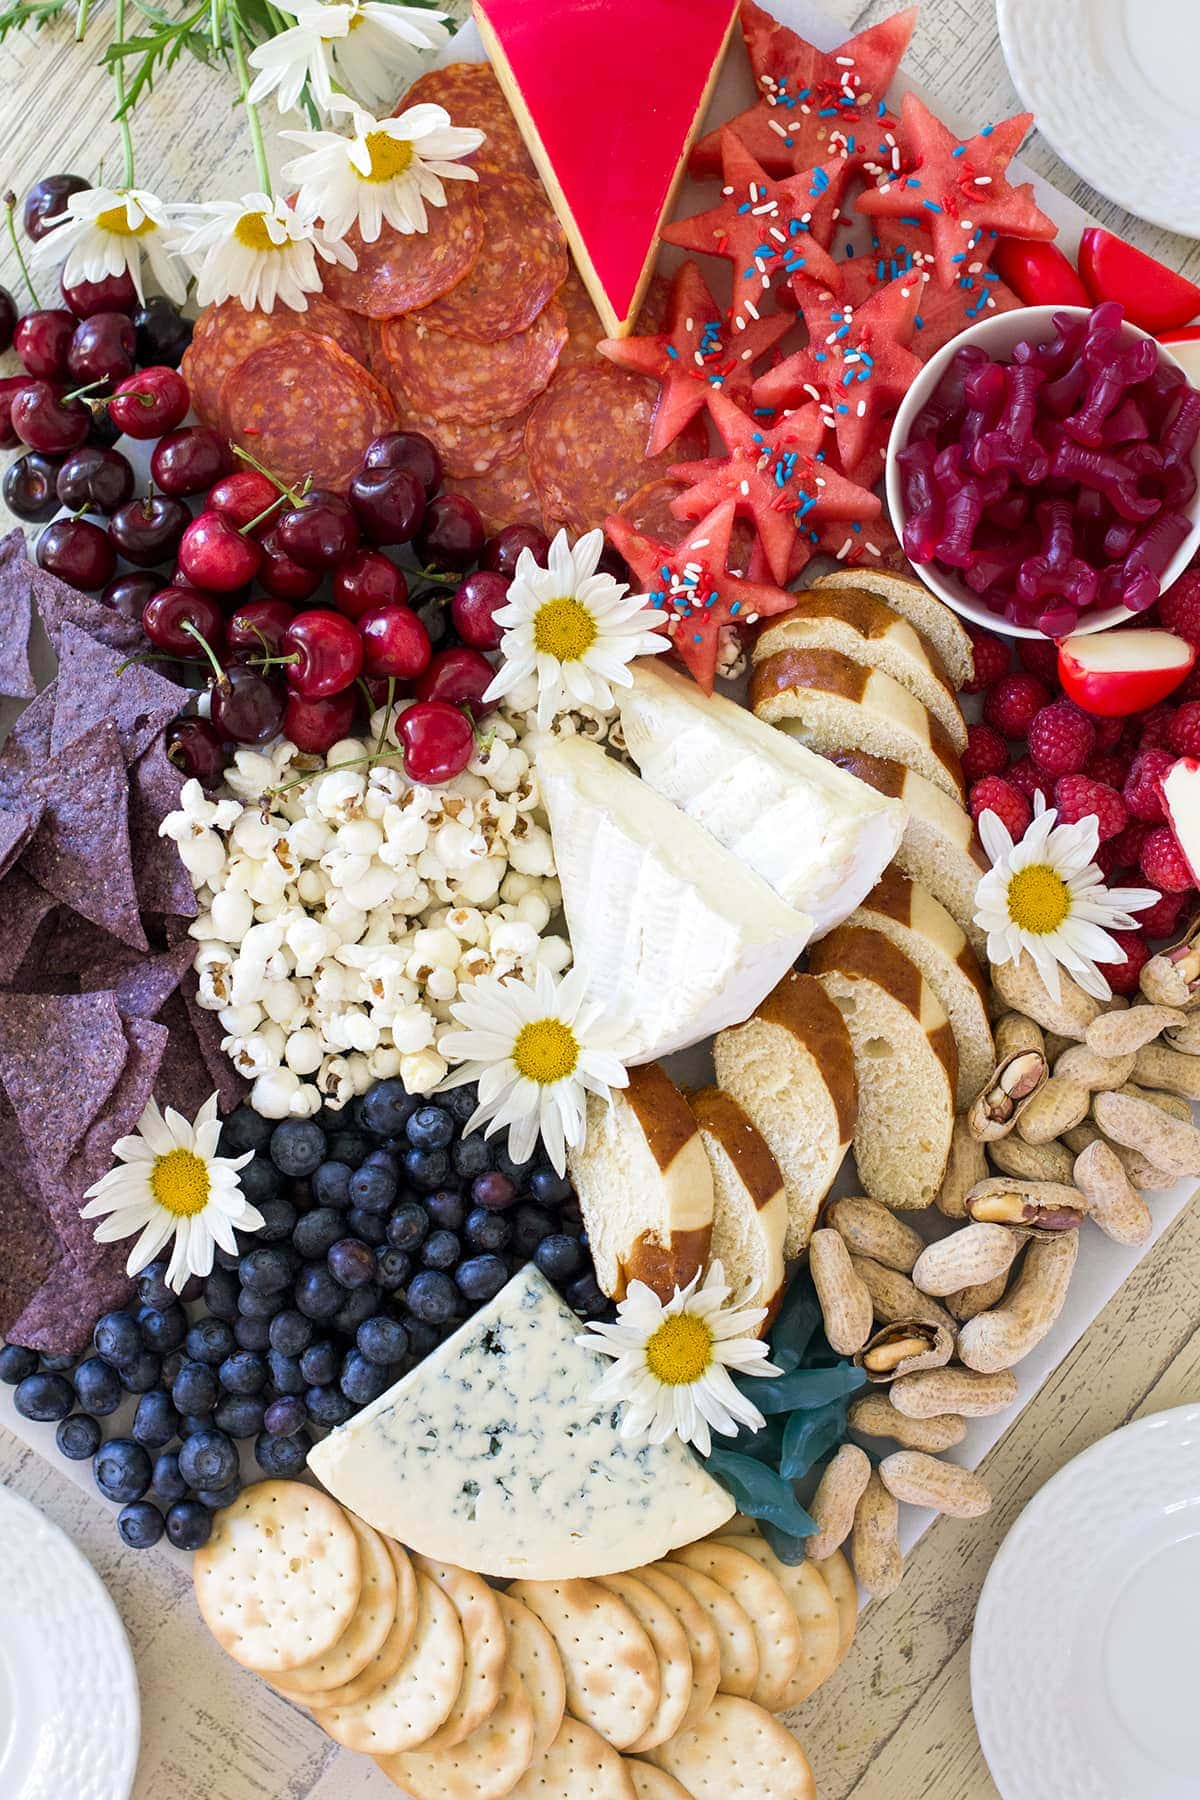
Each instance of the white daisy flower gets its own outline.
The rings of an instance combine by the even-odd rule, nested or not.
[[[537,724],[546,730],[558,714],[583,705],[606,715],[616,707],[611,687],[632,685],[628,664],[637,657],[669,650],[670,640],[652,629],[667,622],[665,613],[647,607],[645,595],[633,595],[610,575],[596,572],[603,545],[603,534],[598,528],[587,533],[571,548],[565,531],[560,530],[550,546],[547,568],[539,567],[529,550],[522,551],[504,604],[493,616],[503,630],[500,669],[486,691],[485,700],[501,699],[534,673],[538,686]]]
[[[998,815],[986,809],[978,821],[981,839],[993,866],[977,886],[975,922],[987,935],[987,957],[992,964],[1018,960],[1023,950],[1029,953],[1049,993],[1060,998],[1060,965],[1089,993],[1099,999],[1109,999],[1112,990],[1096,965],[1124,961],[1124,954],[1109,932],[1139,928],[1132,914],[1154,904],[1159,896],[1147,888],[1105,888],[1102,872],[1094,860],[1099,845],[1098,820],[1092,815],[1072,824],[1057,824],[1057,810],[1047,809],[1043,795],[1034,798],[1035,818],[1017,845]]]
[[[576,1342],[616,1360],[592,1393],[597,1403],[625,1402],[620,1436],[661,1443],[674,1433],[706,1456],[711,1448],[711,1431],[733,1436],[741,1425],[757,1431],[765,1424],[761,1412],[734,1386],[729,1370],[752,1376],[776,1376],[782,1371],[767,1360],[768,1347],[755,1333],[766,1317],[766,1308],[748,1305],[746,1294],[731,1300],[721,1261],[714,1260],[700,1285],[699,1272],[665,1304],[642,1281],[631,1282],[614,1324],[591,1321]]]
[[[215,1246],[235,1255],[238,1247],[233,1231],[254,1232],[264,1225],[263,1217],[243,1196],[237,1172],[252,1159],[252,1151],[233,1159],[216,1156],[220,1130],[216,1093],[202,1106],[193,1126],[170,1107],[163,1116],[153,1099],[146,1105],[135,1134],[118,1139],[113,1148],[119,1164],[88,1190],[81,1217],[102,1219],[95,1231],[96,1242],[107,1243],[140,1233],[127,1261],[127,1274],[134,1276],[156,1257],[170,1239],[174,1239],[166,1280],[178,1292],[190,1275],[205,1276],[212,1270]]]
[[[170,209],[149,190],[131,188],[118,190],[96,187],[71,195],[64,211],[31,250],[30,261],[34,267],[60,268],[63,285],[70,286],[128,272],[140,299],[144,299],[142,259],[146,259],[162,292],[176,304],[184,302],[187,286],[186,275],[177,262],[178,234]]]
[[[510,1156],[519,1164],[531,1156],[539,1135],[557,1173],[565,1172],[567,1148],[582,1146],[585,1135],[585,1101],[588,1091],[607,1099],[612,1088],[627,1086],[627,1072],[609,1047],[620,1035],[612,1022],[601,1028],[601,1008],[583,1005],[584,976],[576,969],[559,982],[541,965],[530,982],[484,975],[473,981],[464,1000],[450,1008],[452,1018],[464,1029],[441,1036],[437,1048],[444,1057],[464,1063],[441,1082],[438,1092],[478,1081],[479,1103],[464,1129],[469,1133],[484,1124],[486,1137],[507,1126]]]
[[[294,311],[307,311],[307,294],[320,291],[322,285],[317,259],[355,269],[358,258],[348,246],[331,239],[311,220],[301,218],[282,197],[258,193],[245,194],[240,200],[204,203],[184,209],[193,223],[181,248],[197,275],[196,298],[201,307],[235,297],[246,307],[271,312],[277,299]]]
[[[247,60],[257,73],[247,97],[253,105],[274,92],[280,111],[288,111],[299,103],[306,80],[316,105],[327,111],[335,104],[334,79],[344,84],[356,97],[372,105],[388,103],[417,70],[419,51],[442,47],[449,38],[442,13],[367,0],[280,0],[279,9],[295,18],[298,23],[257,47]]]
[[[480,148],[484,135],[481,131],[453,127],[444,107],[423,103],[394,118],[378,119],[357,106],[351,108],[352,137],[329,131],[281,131],[280,136],[304,147],[306,152],[285,166],[283,176],[299,185],[295,208],[304,218],[321,219],[325,233],[338,240],[356,223],[364,242],[376,242],[385,223],[403,234],[427,231],[426,203],[439,208],[447,204],[443,179],[478,181],[477,172],[452,160]]]

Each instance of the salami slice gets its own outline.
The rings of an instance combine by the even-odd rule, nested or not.
[[[667,450],[649,459],[644,454],[656,398],[656,385],[596,358],[595,364],[582,365],[560,373],[535,406],[526,427],[525,444],[534,484],[541,500],[547,531],[563,526],[576,533],[602,525],[607,514],[620,510],[638,489],[665,473],[670,464],[707,454],[708,428],[701,418],[694,419]]]
[[[498,463],[486,473],[476,477],[454,479],[453,489],[469,498],[479,511],[488,536],[511,524],[528,524],[541,527],[543,522],[541,507],[530,476],[528,461],[523,451],[514,457]]]
[[[354,313],[384,319],[427,305],[449,291],[470,272],[480,251],[483,237],[482,213],[473,183],[460,180],[445,181],[446,206],[427,206],[428,228],[425,233],[402,234],[385,224],[377,241],[364,244],[357,226],[351,226],[344,239],[358,257],[355,271],[333,264],[324,272],[325,288],[332,299]]]
[[[292,332],[261,348],[228,375],[219,396],[221,413],[231,440],[254,454],[277,478],[294,485],[310,475],[315,485],[341,490],[348,485],[371,438],[396,428],[398,413],[389,393],[363,366],[348,356],[331,338]]]
[[[525,146],[517,122],[489,63],[454,63],[422,75],[403,96],[394,109],[393,117],[420,103],[435,104],[445,107],[453,125],[483,130],[486,140],[470,161],[481,169],[511,170],[532,176],[537,172]]]
[[[573,264],[556,297],[566,314],[568,325],[568,340],[560,359],[559,368],[564,369],[597,359],[596,343],[607,334],[584,284]],[[669,285],[663,277],[656,275],[652,279],[634,325],[633,335],[652,335],[662,329],[666,314]]]
[[[413,409],[435,416],[478,425],[517,414],[548,387],[567,336],[566,316],[553,300],[526,330],[487,345],[429,328],[420,313],[384,322],[381,334],[382,350],[392,371],[387,384],[405,397]]]
[[[528,328],[566,279],[568,268],[566,236],[539,182],[516,173],[482,170],[477,193],[483,212],[483,247],[472,269],[451,291],[423,310],[424,321],[438,330],[456,336],[489,343]]]
[[[677,517],[671,509],[672,502],[687,490],[680,482],[669,477],[661,477],[640,487],[618,510],[639,534],[674,547],[680,543],[694,527],[695,521]],[[727,566],[731,571],[744,573],[748,570],[756,539],[754,526],[748,519],[736,518],[731,533]]]
[[[527,407],[512,417],[474,424],[459,420],[442,419],[415,411],[405,405],[401,396],[396,396],[405,428],[418,431],[429,437],[439,450],[447,476],[451,478],[466,478],[485,474],[501,462],[509,460],[523,451],[524,428],[531,408]]]
[[[321,293],[309,294],[307,310],[300,312],[280,304],[271,313],[246,308],[234,298],[207,309],[198,320],[181,366],[196,412],[207,425],[219,426],[219,399],[223,381],[245,358],[286,333],[299,331],[331,338],[351,357],[366,364],[368,357],[368,339],[363,321]]]

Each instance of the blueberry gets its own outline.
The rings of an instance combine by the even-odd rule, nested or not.
[[[203,1415],[211,1412],[217,1401],[219,1394],[217,1375],[207,1364],[188,1361],[184,1364],[171,1388],[171,1399],[180,1413]]]
[[[180,1472],[193,1488],[208,1487],[223,1487],[234,1479],[238,1470],[238,1454],[233,1441],[223,1432],[213,1429],[185,1439],[180,1450]]]
[[[265,1294],[244,1289],[239,1292],[238,1308],[240,1317],[268,1320],[285,1306],[288,1296],[284,1289]]]
[[[144,1332],[139,1332],[138,1319],[125,1310],[108,1311],[97,1320],[93,1333],[93,1342],[96,1352],[114,1367],[132,1363],[142,1349]],[[169,1308],[172,1312],[179,1310],[172,1301]],[[160,1345],[150,1344],[150,1348],[161,1349]]]
[[[62,1420],[72,1411],[76,1397],[70,1381],[62,1374],[51,1372],[36,1372],[25,1377],[17,1384],[14,1394],[14,1405],[19,1415],[32,1421],[43,1422],[56,1422]]]
[[[434,1224],[452,1232],[461,1232],[467,1211],[466,1203],[461,1193],[447,1189],[440,1189],[430,1195],[425,1203],[429,1215]]]
[[[378,1081],[362,1098],[358,1110],[362,1125],[368,1130],[382,1137],[394,1136],[401,1132],[420,1104],[419,1100],[409,1095],[398,1076]]]
[[[495,1252],[503,1250],[512,1238],[513,1226],[509,1218],[502,1214],[489,1212],[481,1207],[475,1207],[466,1216],[463,1233],[465,1242],[471,1249],[481,1252]]]
[[[192,1360],[217,1365],[232,1352],[234,1344],[233,1334],[229,1323],[210,1317],[199,1321],[189,1329],[184,1346],[186,1355]]]
[[[238,1179],[245,1198],[258,1208],[268,1200],[279,1197],[282,1192],[282,1180],[279,1172],[265,1155],[256,1155],[252,1162],[239,1171]]]
[[[239,1474],[230,1483],[218,1488],[204,1488],[197,1490],[196,1496],[211,1512],[216,1512],[233,1503],[242,1491],[243,1483]]]
[[[344,1217],[341,1212],[328,1207],[321,1206],[300,1216],[292,1234],[292,1243],[301,1256],[315,1260],[324,1257],[333,1243],[343,1236],[345,1231]]]
[[[475,1177],[471,1184],[471,1199],[474,1204],[490,1211],[502,1211],[512,1205],[517,1196],[516,1186],[510,1178],[498,1171],[488,1171]]]
[[[521,1259],[530,1259],[540,1241],[556,1231],[556,1222],[551,1214],[544,1209],[528,1202],[523,1202],[514,1208],[512,1219],[514,1230],[512,1248]]]
[[[102,1429],[97,1419],[86,1413],[75,1413],[59,1422],[56,1432],[56,1444],[61,1454],[72,1461],[87,1461],[94,1455],[102,1439]]]
[[[122,1386],[129,1394],[142,1394],[163,1383],[163,1359],[150,1350],[143,1349],[133,1364],[121,1368],[118,1372]]]
[[[340,1361],[338,1348],[328,1339],[314,1342],[301,1354],[299,1365],[306,1384],[315,1387],[326,1386],[334,1382]]]
[[[441,1340],[443,1333],[443,1329],[432,1323],[415,1316],[410,1312],[404,1320],[410,1343],[409,1354],[411,1360],[419,1361],[431,1353]]]
[[[442,1105],[423,1105],[409,1117],[404,1128],[407,1139],[414,1148],[425,1151],[444,1150],[454,1138],[454,1120]]]
[[[211,1430],[213,1422],[211,1412],[203,1414],[197,1414],[185,1413],[180,1415],[180,1437],[185,1438]]]
[[[188,1491],[188,1485],[180,1473],[178,1451],[165,1451],[155,1459],[153,1466],[152,1485],[161,1500],[169,1504],[185,1497]]]
[[[262,1424],[265,1431],[272,1436],[290,1436],[303,1428],[307,1421],[307,1410],[302,1399],[296,1395],[287,1395],[274,1400],[265,1410]]]
[[[330,1133],[327,1142],[327,1152],[329,1160],[339,1162],[353,1169],[358,1167],[373,1147],[371,1139],[364,1131],[344,1125]]]
[[[464,1124],[478,1106],[478,1084],[469,1083],[447,1092],[440,1103],[457,1123]]]
[[[413,1186],[422,1191],[431,1191],[445,1184],[451,1169],[449,1156],[443,1148],[425,1150],[414,1147],[404,1152],[403,1165],[406,1178]]]
[[[170,1506],[165,1519],[166,1534],[170,1543],[178,1549],[189,1552],[197,1551],[208,1541],[212,1527],[212,1515],[206,1507],[197,1500],[181,1499]]]
[[[259,1352],[239,1350],[227,1358],[220,1366],[217,1372],[221,1387],[228,1393],[236,1395],[251,1395],[259,1393],[266,1383],[268,1370],[265,1356]]]
[[[374,1248],[386,1243],[387,1233],[387,1220],[382,1214],[368,1212],[358,1207],[351,1207],[345,1215],[346,1228],[351,1235],[360,1238]]]
[[[309,1417],[316,1423],[323,1426],[334,1427],[343,1423],[352,1416],[356,1408],[338,1387],[331,1384],[307,1388],[304,1398]]]
[[[300,1394],[308,1384],[301,1372],[299,1357],[287,1355],[271,1347],[267,1352],[268,1375],[271,1386],[278,1393],[287,1395]]]
[[[380,1288],[372,1282],[346,1295],[343,1305],[333,1317],[332,1323],[333,1329],[344,1337],[353,1337],[362,1323],[378,1313],[381,1301]]]
[[[43,1353],[40,1359],[41,1368],[44,1372],[53,1373],[64,1373],[72,1370],[78,1359],[77,1355],[70,1353]]]
[[[269,1339],[271,1347],[289,1357],[296,1357],[312,1342],[314,1335],[313,1322],[295,1309],[288,1309],[277,1314],[270,1322]]]
[[[472,1132],[458,1140],[452,1148],[451,1155],[454,1167],[461,1179],[469,1180],[490,1170],[493,1162],[493,1151],[491,1145],[481,1132]]]
[[[417,1201],[407,1201],[396,1207],[389,1218],[387,1230],[387,1241],[394,1249],[411,1250],[421,1243],[429,1230],[429,1218],[424,1208]]]
[[[157,1308],[161,1308],[173,1303],[177,1296],[167,1283],[166,1277],[170,1259],[159,1258],[146,1265],[137,1279],[137,1294],[141,1304]]]
[[[410,1311],[419,1319],[431,1324],[444,1324],[456,1317],[460,1304],[455,1285],[445,1273],[433,1270],[422,1270],[413,1277],[407,1292],[407,1304]]]
[[[324,1132],[312,1119],[288,1119],[275,1126],[270,1139],[270,1159],[282,1175],[294,1177],[311,1176],[326,1157],[326,1140]]]
[[[390,1383],[390,1374],[388,1369],[369,1359],[356,1349],[348,1352],[343,1362],[339,1384],[343,1394],[357,1405],[366,1405],[384,1392]]]
[[[178,1434],[180,1421],[178,1412],[170,1395],[163,1389],[154,1389],[142,1395],[138,1402],[131,1430],[134,1439],[149,1449],[164,1449]]]
[[[267,1476],[278,1478],[292,1478],[301,1474],[306,1464],[308,1451],[311,1447],[311,1441],[306,1431],[291,1435],[262,1434],[255,1440],[254,1453],[259,1466]]]
[[[263,1117],[248,1106],[240,1106],[222,1122],[219,1144],[220,1155],[228,1157],[239,1156],[247,1151],[266,1152],[275,1128],[271,1121]]]
[[[234,1336],[238,1347],[245,1350],[262,1351],[266,1349],[269,1343],[270,1320],[265,1318],[239,1316],[234,1328]]]
[[[352,1175],[349,1184],[349,1196],[352,1206],[368,1212],[385,1214],[395,1201],[398,1186],[395,1163],[387,1151],[372,1153]]]
[[[101,1445],[94,1458],[93,1473],[96,1485],[107,1499],[121,1505],[141,1499],[150,1488],[152,1477],[152,1464],[146,1448],[129,1438],[114,1438]]]
[[[493,1299],[507,1283],[509,1276],[507,1266],[502,1257],[492,1254],[484,1254],[462,1261],[455,1272],[455,1279],[462,1294],[469,1301],[475,1304],[481,1304]]]
[[[160,1360],[160,1372],[161,1384],[170,1390],[173,1386],[177,1376],[188,1360],[182,1349],[177,1349]]]
[[[188,1327],[187,1315],[179,1302],[173,1302],[164,1308],[145,1307],[139,1310],[138,1318],[142,1339],[146,1347],[161,1355],[166,1354],[182,1346],[185,1340]],[[102,1354],[107,1354],[98,1342],[97,1347]]]
[[[562,1283],[579,1274],[586,1261],[586,1254],[576,1239],[561,1233],[553,1233],[541,1239],[533,1252],[533,1261],[540,1272],[553,1282]]]
[[[590,1271],[571,1283],[566,1292],[567,1301],[574,1311],[584,1318],[600,1318],[611,1311],[611,1302],[598,1285],[594,1272]]]
[[[531,1174],[533,1162],[532,1155],[523,1162],[517,1162],[512,1156],[508,1148],[508,1139],[497,1142],[494,1154],[495,1168],[512,1180],[519,1189],[525,1186]]]
[[[9,1385],[15,1385],[29,1375],[37,1372],[39,1365],[39,1357],[36,1351],[19,1346],[6,1344],[0,1347],[0,1380]]]
[[[262,1428],[266,1405],[260,1396],[231,1394],[222,1398],[213,1414],[213,1422],[216,1427],[237,1440],[255,1436]]]
[[[203,1301],[209,1315],[215,1319],[231,1322],[237,1315],[237,1296],[239,1288],[236,1272],[214,1267],[206,1279],[204,1288]]]
[[[344,1208],[349,1204],[350,1184],[353,1172],[348,1164],[334,1159],[323,1163],[317,1168],[312,1177],[312,1190],[314,1198],[319,1205],[340,1208]]]
[[[408,1334],[401,1322],[382,1313],[366,1321],[360,1326],[356,1335],[356,1349],[371,1361],[385,1367],[401,1361],[408,1352],[409,1344]]]
[[[301,1272],[295,1284],[294,1300],[297,1308],[306,1316],[315,1320],[328,1320],[341,1308],[346,1292],[323,1265],[309,1264]]]
[[[352,1237],[344,1237],[333,1244],[327,1254],[327,1265],[330,1272],[342,1287],[349,1290],[360,1288],[375,1279],[376,1259],[371,1247]]]
[[[436,1230],[430,1234],[421,1248],[420,1257],[424,1266],[431,1269],[448,1270],[453,1268],[461,1256],[461,1246],[459,1238],[452,1232],[444,1230]]]
[[[214,1251],[214,1266],[224,1271],[231,1271],[236,1273],[241,1254],[240,1250],[229,1251],[218,1245]]]
[[[298,1210],[291,1200],[281,1196],[272,1196],[263,1201],[258,1209],[264,1224],[253,1234],[258,1242],[265,1244],[285,1243],[290,1237],[298,1217]]]
[[[529,1190],[534,1201],[543,1206],[554,1207],[565,1203],[571,1196],[573,1191],[570,1180],[564,1175],[560,1175],[551,1168],[539,1168],[534,1171],[529,1182]]]
[[[242,1258],[237,1272],[243,1290],[260,1295],[271,1295],[288,1288],[293,1274],[293,1265],[288,1252],[280,1246],[267,1246],[249,1251]]]
[[[82,1408],[102,1417],[113,1413],[121,1403],[123,1391],[118,1371],[100,1356],[92,1356],[79,1363],[73,1377],[76,1393]]]
[[[117,1522],[118,1533],[127,1547],[137,1550],[149,1548],[158,1542],[164,1531],[163,1516],[158,1507],[149,1501],[139,1500],[124,1506],[118,1515]]]
[[[377,1280],[384,1292],[391,1293],[405,1286],[410,1277],[412,1268],[412,1260],[409,1254],[402,1250],[389,1248],[382,1251],[377,1260]]]

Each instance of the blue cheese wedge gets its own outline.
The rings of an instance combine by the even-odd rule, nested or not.
[[[735,1503],[677,1438],[656,1446],[620,1438],[620,1409],[596,1407],[590,1397],[609,1364],[575,1339],[583,1326],[532,1264],[528,1265],[495,1298],[385,1394],[311,1450],[308,1467],[330,1493],[365,1521],[418,1552],[494,1577],[551,1580],[604,1575],[653,1561],[715,1530],[734,1515]]]

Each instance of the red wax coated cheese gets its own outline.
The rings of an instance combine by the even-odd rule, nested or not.
[[[600,5],[565,5],[548,11],[544,0],[474,0],[475,16],[488,54],[571,243],[575,259],[610,338],[628,333],[653,266],[660,223],[670,208],[697,129],[702,120],[735,17],[735,0],[606,0]]]

